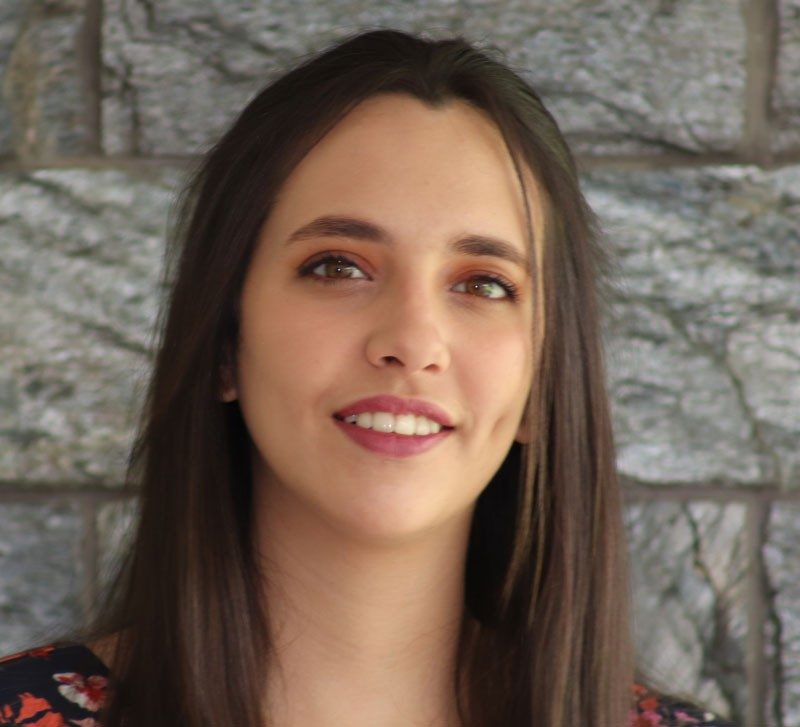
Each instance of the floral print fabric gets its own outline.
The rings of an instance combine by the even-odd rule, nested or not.
[[[102,727],[97,717],[104,700],[109,678],[109,669],[87,648],[80,645],[50,645],[0,659],[0,725],[35,727]]]
[[[629,727],[735,727],[732,723],[723,720],[711,713],[683,700],[657,695],[640,685],[634,685],[633,690],[635,701],[635,705],[631,713]]]
[[[86,647],[78,644],[52,645],[16,654],[0,659],[0,726],[51,727],[103,727],[97,718],[104,701],[110,677],[108,668]],[[634,704],[627,727],[732,727],[734,726],[691,704],[659,696],[636,684],[633,688]]]

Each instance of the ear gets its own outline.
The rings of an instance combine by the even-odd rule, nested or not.
[[[235,383],[235,377],[233,367],[230,362],[230,357],[226,355],[224,363],[220,366],[220,389],[217,397],[219,401],[226,403],[234,401],[238,398],[238,392]]]
[[[228,403],[234,401],[238,398],[238,394],[234,387],[225,387],[218,396],[219,401],[224,403]]]
[[[226,368],[221,371],[222,386],[217,398],[222,402],[227,403],[234,401],[238,398],[238,392],[232,382],[232,377],[229,370]]]

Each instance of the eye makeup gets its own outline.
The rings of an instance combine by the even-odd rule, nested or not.
[[[298,276],[310,278],[326,285],[334,285],[345,280],[369,279],[357,264],[344,254],[328,252],[316,256],[301,266],[298,270]],[[486,290],[488,286],[495,285],[504,292],[502,296],[476,294],[475,297],[491,300],[506,300],[510,302],[517,302],[519,298],[519,287],[503,276],[494,273],[484,272],[476,272],[457,285],[461,285],[468,281],[475,281],[471,284],[467,284],[465,291],[473,291]],[[346,270],[358,270],[364,277],[319,275],[313,271],[323,265],[333,266],[337,273]]]

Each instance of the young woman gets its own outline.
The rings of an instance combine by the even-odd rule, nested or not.
[[[286,74],[256,96],[205,159],[188,189],[167,277],[173,284],[141,428],[130,461],[129,480],[141,493],[134,544],[95,625],[72,644],[55,644],[9,659],[0,670],[0,724],[25,724],[55,714],[52,724],[180,726],[572,726],[722,724],[698,710],[657,698],[635,685],[628,620],[629,596],[620,503],[600,344],[596,279],[604,261],[569,151],[554,121],[532,89],[506,66],[460,39],[429,41],[394,31],[375,31],[348,39]]]

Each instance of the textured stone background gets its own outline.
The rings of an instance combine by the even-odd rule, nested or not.
[[[348,32],[380,25],[440,34],[460,33],[497,46],[540,89],[580,156],[588,197],[600,216],[617,263],[605,333],[621,470],[626,489],[640,661],[663,686],[695,696],[745,727],[796,727],[800,721],[800,168],[800,0],[437,0],[373,4],[355,0],[276,0],[265,2],[194,0],[2,0],[0,10],[0,654],[56,633],[88,612],[122,544],[133,512],[119,489],[139,397],[149,367],[163,245],[172,202],[190,165],[256,91],[304,54]]]

